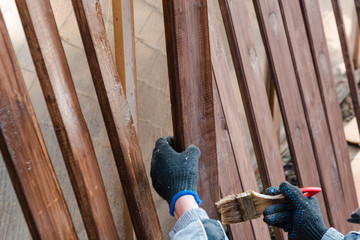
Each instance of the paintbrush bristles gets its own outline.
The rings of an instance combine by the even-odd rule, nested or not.
[[[216,203],[216,205],[221,215],[221,219],[222,223],[227,224],[241,222],[241,213],[239,207],[239,205],[236,199],[237,195],[233,194],[235,195],[230,195],[222,199]]]
[[[217,208],[221,214],[221,219],[224,224],[228,224],[237,223],[258,218],[262,215],[264,209],[269,206],[277,203],[285,201],[283,195],[270,196],[257,193],[250,190],[246,192],[239,194],[234,195],[230,195],[222,199],[216,203]]]

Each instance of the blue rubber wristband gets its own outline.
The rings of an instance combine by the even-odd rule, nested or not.
[[[188,190],[184,190],[179,192],[173,196],[171,201],[170,204],[170,208],[169,212],[171,216],[174,216],[174,210],[176,201],[182,196],[187,195],[192,195],[194,198],[197,204],[200,205],[201,201],[198,196],[194,191]]]

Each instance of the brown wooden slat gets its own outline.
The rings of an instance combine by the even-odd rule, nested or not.
[[[341,113],[337,98],[335,83],[325,36],[324,29],[321,17],[320,7],[318,2],[314,0],[301,0],[300,2],[302,6],[306,25],[313,57],[319,85],[327,119],[336,156],[338,169],[341,177],[341,182],[344,193],[346,197],[347,207],[354,209],[356,208],[357,200],[354,190],[354,182],[352,178],[352,173],[349,158],[350,160],[344,133]],[[345,213],[350,215],[350,212]]]
[[[231,194],[243,192],[246,191],[242,188],[240,177],[236,160],[233,149],[234,149],[231,141],[228,127],[226,118],[224,114],[223,107],[216,84],[215,79],[215,75],[213,75],[214,80],[213,83],[214,100],[215,122],[216,129],[217,151],[218,156],[219,176],[219,185],[221,194],[221,198]],[[250,221],[238,224],[227,225],[231,240],[232,239],[242,239],[247,240],[256,239],[254,235],[253,228]],[[241,132],[237,132],[236,134],[241,134]],[[247,143],[245,142],[245,147],[247,147]]]
[[[242,1],[237,1],[219,0],[220,7],[230,48],[239,85],[246,113],[254,148],[258,163],[260,173],[264,187],[274,186],[278,186],[285,178],[282,166],[278,143],[276,137],[262,74],[256,51],[253,35],[245,3]]]
[[[352,56],[350,52],[349,45],[346,33],[341,10],[340,4],[338,0],[331,0],[333,8],[338,31],[338,33],[342,50],[344,62],[345,63],[346,71],[350,92],[351,97],[356,118],[359,131],[360,133],[360,104],[359,91],[355,75],[353,62],[352,60]]]
[[[329,173],[325,171],[330,171],[334,173],[331,179],[333,180],[332,184],[337,184],[339,189],[341,189],[341,180],[339,175],[337,175],[338,170],[336,164],[328,165],[330,168],[323,167],[322,164],[329,164],[329,161],[322,161],[325,159],[335,161],[336,157],[333,144],[331,137],[319,87],[317,82],[317,78],[312,57],[309,41],[307,41],[307,34],[300,4],[298,1],[292,2],[280,0],[280,7],[283,14],[283,18],[286,31],[295,69],[295,73],[298,81],[298,85],[302,99],[313,145],[315,150],[315,155],[320,167],[318,168],[314,159],[308,159],[306,162],[297,160],[296,164],[300,174],[313,169],[311,174],[301,178],[301,186],[321,186],[320,175],[327,177]],[[322,214],[326,224],[329,225],[328,217],[324,200],[324,191],[322,194],[318,194],[317,197],[320,203]],[[327,209],[331,212],[333,207]],[[319,170],[319,176],[315,173]]]
[[[112,215],[108,201],[104,185],[89,132],[79,104],[69,67],[67,63],[65,54],[58,31],[49,0],[16,0],[16,2],[23,25],[33,59],[47,105],[56,133],[75,194],[89,239],[96,239],[105,238],[118,239],[117,230]]]
[[[26,88],[6,27],[4,21],[3,17],[0,10],[0,77],[1,81],[0,88],[0,146],[2,155],[5,162],[16,193],[29,228],[31,234],[34,239],[77,239],[77,237],[66,205],[45,146]]]
[[[216,134],[219,171],[219,180],[220,190],[223,197],[232,194],[250,190],[258,191],[258,188],[247,142],[245,133],[242,124],[242,119],[238,112],[235,96],[231,84],[226,54],[219,30],[213,2],[208,0],[209,28],[210,36],[211,56],[213,69],[215,112]],[[233,239],[270,239],[268,228],[261,218],[251,222],[229,225]]]
[[[82,38],[90,69],[109,137],[112,149],[120,177],[136,235],[138,239],[162,239],[161,231],[144,165],[137,135],[127,102],[119,79],[106,35],[100,4],[97,0],[93,1],[83,0],[73,0],[72,2]]]
[[[287,132],[288,140],[293,159],[296,164],[300,183],[311,177],[319,171],[321,181],[324,194],[328,209],[332,206],[339,206],[339,209],[332,209],[333,213],[338,212],[338,216],[343,216],[341,211],[345,208],[339,205],[344,203],[344,196],[338,196],[343,190],[340,183],[341,179],[339,175],[333,151],[333,147],[321,151],[316,144],[312,145],[313,141],[317,141],[318,134],[316,129],[320,126],[311,126],[312,122],[308,121],[309,125],[307,125],[307,119],[311,120],[311,117],[317,117],[318,113],[313,116],[309,116],[309,106],[302,106],[302,98],[295,74],[294,67],[282,20],[279,6],[277,1],[254,1],[263,37],[269,58],[273,67],[278,95],[283,111],[283,116]],[[306,163],[309,166],[315,159],[318,167],[317,171],[313,167],[307,167],[306,172],[299,172],[302,168],[300,164]],[[309,132],[313,127],[314,133],[311,139]],[[330,222],[336,221],[330,215]],[[326,157],[320,155],[327,153]]]
[[[170,91],[175,141],[175,147],[177,151],[182,151],[191,144],[198,146],[202,152],[199,163],[199,174],[198,193],[203,202],[201,206],[205,209],[211,218],[220,218],[214,203],[219,199],[216,146],[212,85],[212,80],[209,39],[207,9],[207,5],[206,0],[191,0],[187,1],[179,0],[163,0],[164,17],[167,52],[170,87]]]
[[[258,164],[259,171],[264,188],[271,186],[278,186],[285,178],[277,140],[268,101],[264,82],[258,58],[256,52],[256,48],[249,18],[245,2],[241,1],[237,1],[219,0],[219,3],[233,61],[237,78],[247,117],[249,127]],[[278,239],[285,238],[285,234],[281,231],[275,229]]]

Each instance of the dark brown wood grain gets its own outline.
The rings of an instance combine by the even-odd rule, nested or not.
[[[51,7],[49,0],[17,0],[16,2],[38,76],[51,118],[75,194],[89,239],[101,239],[105,238],[114,239],[118,239],[117,230],[112,215],[108,201],[104,185],[87,126],[81,110],[69,68]]]
[[[302,98],[296,77],[288,42],[279,6],[278,1],[263,1],[253,0],[262,36],[269,61],[271,65],[274,76],[275,85],[287,135],[287,139],[293,162],[295,163],[295,167],[300,185],[310,183],[316,186],[320,186],[320,182],[316,175],[318,175],[316,158],[313,151],[312,140],[309,133],[309,126],[307,124],[307,114],[302,103]]]
[[[236,74],[242,97],[249,127],[257,160],[260,175],[264,188],[271,186],[278,186],[285,178],[280,155],[279,147],[271,114],[262,73],[257,55],[253,34],[245,2],[241,1],[237,1],[219,0],[220,7],[223,19]],[[279,239],[285,238],[285,234],[277,229],[276,234]]]
[[[221,102],[218,89],[215,80],[215,75],[213,75],[214,80],[213,85],[215,118],[216,132],[217,148],[219,172],[219,184],[221,195],[221,197],[236,193],[240,193],[246,191],[242,186],[237,164],[234,152],[235,147],[233,147],[228,126],[227,120],[224,114],[222,102]],[[239,224],[228,225],[227,228],[232,239],[256,240],[254,231],[251,222],[247,221]],[[251,160],[246,158],[246,156],[250,157],[248,148],[242,155],[245,158],[241,161]],[[248,146],[245,140],[245,145],[241,146],[242,150]],[[237,131],[236,134],[243,134],[245,133]],[[247,172],[251,172],[252,166],[250,166],[250,170]]]
[[[319,86],[323,103],[328,123],[335,152],[338,170],[341,178],[341,183],[347,203],[345,205],[350,209],[356,209],[357,201],[354,189],[354,181],[352,177],[352,174],[349,155],[345,138],[340,107],[338,103],[334,77],[332,71],[331,63],[327,46],[321,15],[319,3],[314,0],[302,0],[300,1],[303,11],[304,17],[313,57]],[[346,226],[350,226],[342,222],[340,227],[341,231],[346,231]],[[351,213],[347,209],[346,214]]]
[[[291,3],[287,1],[280,0],[279,2],[283,17],[294,66],[296,70],[296,76],[303,103],[314,150],[316,161],[313,159],[307,159],[307,161],[297,161],[296,164],[300,174],[307,171],[311,173],[305,177],[300,176],[301,182],[301,186],[321,186],[321,181],[319,177],[325,178],[323,181],[323,187],[326,191],[321,192],[324,194],[316,196],[319,200],[325,223],[329,224],[326,208],[323,195],[325,194],[326,202],[331,205],[327,208],[330,216],[340,216],[345,214],[343,210],[347,207],[342,203],[340,206],[334,207],[336,203],[338,204],[341,202],[333,200],[338,197],[335,192],[327,190],[332,185],[337,189],[342,189],[341,183],[342,181],[336,162],[337,157],[334,150],[337,146],[333,144],[329,127],[319,87],[309,42],[307,39],[307,34],[301,8],[298,1]],[[316,160],[319,163],[317,168]],[[344,200],[344,196],[339,196]],[[315,174],[319,171],[319,175]]]
[[[66,205],[45,146],[26,88],[8,33],[5,26],[4,20],[0,11],[0,77],[1,81],[0,88],[0,146],[2,155],[5,162],[16,193],[33,239],[77,239],[77,237]]]
[[[130,111],[116,69],[115,63],[112,57],[111,50],[107,39],[99,1],[73,0],[74,9],[92,76],[107,130],[116,163],[129,210],[136,235],[138,239],[163,239],[153,200],[150,187],[145,170],[137,135]]]
[[[207,0],[191,0],[187,1],[179,0],[163,0],[163,5],[165,29],[171,101],[175,142],[175,147],[177,151],[182,151],[191,144],[198,146],[202,152],[199,162],[199,174],[198,193],[203,202],[201,206],[204,207],[211,218],[220,218],[214,204],[219,199],[217,161],[215,130],[212,81],[209,38],[207,7]]]
[[[219,0],[220,7],[223,19],[236,74],[242,97],[246,114],[255,152],[257,159],[260,173],[264,187],[277,186],[285,179],[277,140],[270,110],[264,82],[256,50],[255,44],[245,3],[242,1],[237,1]]]
[[[360,101],[357,82],[355,75],[354,68],[351,51],[350,52],[349,44],[346,33],[340,3],[338,0],[331,0],[333,8],[335,18],[338,31],[343,57],[345,65],[347,78],[348,82],[352,101],[355,115],[359,132],[360,134]]]
[[[230,194],[239,193],[249,190],[259,191],[256,179],[244,130],[242,124],[242,120],[239,114],[233,87],[232,88],[226,54],[219,29],[213,2],[208,0],[209,27],[211,54],[213,73],[213,86],[215,109],[215,118],[219,175],[219,184],[222,198]],[[230,225],[229,226],[233,239],[270,239],[269,231],[265,223],[260,219],[249,222]]]

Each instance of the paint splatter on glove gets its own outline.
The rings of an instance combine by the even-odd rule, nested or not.
[[[152,157],[150,174],[152,179],[152,185],[158,194],[169,203],[170,213],[174,217],[174,209],[176,200],[183,195],[193,195],[198,205],[201,202],[196,192],[197,191],[198,173],[198,162],[200,155],[200,150],[194,145],[189,146],[184,152],[180,153],[177,152],[173,149],[174,141],[172,137],[162,137],[157,140]]]
[[[277,204],[271,206],[265,209],[263,213],[265,222],[270,225],[281,228],[286,232],[288,232],[289,239],[304,240],[320,240],[326,232],[327,230],[322,217],[318,201],[315,197],[306,198],[300,190],[300,189],[286,182],[282,182],[279,188],[269,187],[271,188],[266,189],[266,194],[271,195],[283,194],[289,202]]]

